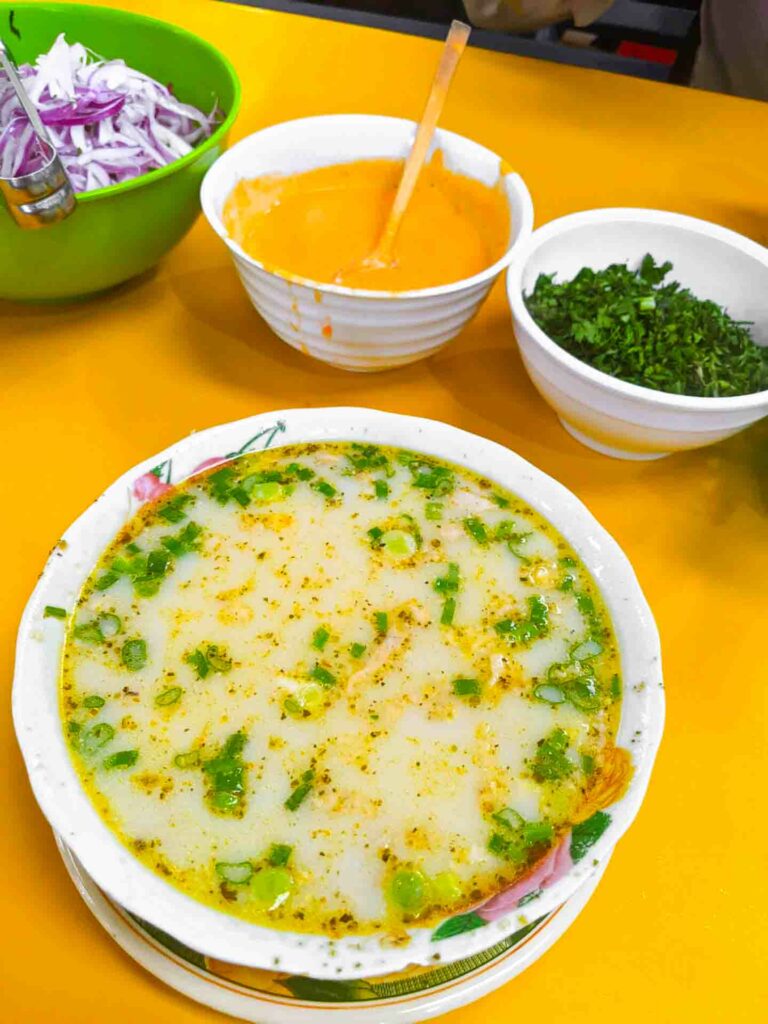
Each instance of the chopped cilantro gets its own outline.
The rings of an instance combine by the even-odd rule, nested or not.
[[[676,282],[663,283],[673,264],[657,264],[651,255],[646,255],[635,271],[618,262],[598,271],[584,266],[571,281],[556,283],[553,274],[539,274],[532,293],[525,296],[526,305],[536,323],[555,343],[585,363],[620,380],[667,393],[705,397],[724,397],[749,394],[768,389],[768,348],[758,346],[750,334],[748,322],[734,320],[718,303],[697,297]]]
[[[556,728],[549,736],[539,741],[536,755],[533,762],[533,777],[537,782],[559,781],[565,778],[573,772],[575,766],[565,754],[570,744],[567,734],[562,728]]]

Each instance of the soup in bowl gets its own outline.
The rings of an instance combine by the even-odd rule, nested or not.
[[[369,115],[334,115],[301,119],[272,126],[243,139],[210,169],[200,195],[205,216],[228,248],[251,301],[274,332],[294,348],[336,366],[357,371],[387,370],[433,354],[461,331],[482,305],[496,279],[531,233],[534,213],[525,182],[497,154],[461,136],[438,128],[410,210],[406,213],[397,244],[402,247],[400,265],[379,271],[361,270],[360,264],[374,248],[417,126],[412,121]]]
[[[641,801],[663,722],[657,642],[652,620],[624,557],[574,498],[507,450],[444,425],[364,410],[308,410],[231,425],[191,437],[114,485],[74,526],[49,564],[22,623],[15,702],[17,728],[38,799],[49,819],[100,886],[133,912],[210,956],[250,966],[275,965],[319,977],[363,976],[467,954],[487,947],[566,900],[606,857]]]

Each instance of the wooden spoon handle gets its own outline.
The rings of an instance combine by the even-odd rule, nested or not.
[[[471,27],[455,19],[451,24],[441,57],[417,131],[413,146],[406,160],[396,196],[374,257],[376,261],[387,265],[391,260],[392,250],[400,225],[421,171],[454,74],[471,32]]]

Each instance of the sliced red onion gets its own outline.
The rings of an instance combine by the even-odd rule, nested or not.
[[[190,152],[198,142],[208,137],[221,116],[217,104],[209,115],[175,98],[167,87],[118,60],[103,60],[79,43],[69,45],[61,33],[47,53],[40,55],[34,65],[23,65],[18,69],[31,100],[37,107],[76,192],[85,192],[129,180],[168,164]],[[42,157],[28,122],[8,81],[0,79],[0,176],[17,176],[38,168]]]

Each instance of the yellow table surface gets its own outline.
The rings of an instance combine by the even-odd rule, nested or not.
[[[271,335],[248,303],[223,246],[202,221],[153,275],[90,303],[41,309],[0,306],[0,451],[3,459],[2,548],[4,591],[0,614],[4,707],[0,737],[0,910],[3,928],[0,1020],[15,1024],[200,1024],[224,1019],[163,986],[124,955],[85,908],[68,878],[27,783],[8,714],[16,624],[49,550],[65,527],[123,470],[192,430],[266,410],[293,406],[355,404],[439,418],[507,445],[573,490],[623,546],[635,567],[662,632],[668,706],[666,732],[646,803],[582,916],[549,953],[510,985],[449,1017],[456,1024],[517,1021],[733,1022],[764,1020],[768,996],[766,809],[768,573],[768,423],[714,448],[646,464],[614,461],[592,453],[569,438],[532,387],[518,358],[501,283],[464,336],[429,361],[375,376],[349,375],[304,358]],[[521,172],[533,193],[537,224],[578,209],[617,204],[667,208],[716,221],[768,242],[768,193],[764,169],[768,105],[472,49],[459,69],[442,123],[500,152]],[[309,114],[362,111],[418,117],[440,45],[424,39],[200,0],[142,0],[132,7],[199,31],[230,56],[243,80],[244,100],[236,137],[280,120]]]

